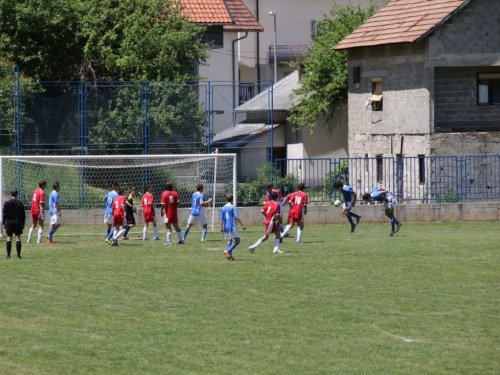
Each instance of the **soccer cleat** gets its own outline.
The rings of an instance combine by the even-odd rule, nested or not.
[[[28,238],[27,243],[31,243],[31,239],[29,239]]]
[[[285,238],[290,236],[290,234],[288,233],[283,236]]]
[[[55,243],[51,240],[49,240],[48,239],[47,244],[53,244]]]
[[[201,242],[206,242],[206,240],[207,239],[203,238],[202,237]]]
[[[17,259],[22,259],[20,255],[17,255]]]
[[[393,231],[391,231],[390,234],[391,238],[393,236],[395,232]]]
[[[273,250],[273,253],[278,253],[283,254],[284,252],[278,249],[274,249],[276,250]]]
[[[233,261],[237,260],[233,257],[232,257],[228,260]]]
[[[150,239],[144,238],[143,237],[143,241],[148,241]]]
[[[283,243],[283,238],[281,237],[280,236],[279,243]]]
[[[184,244],[185,244],[184,240],[178,242],[179,245]]]
[[[231,260],[231,257],[228,251],[226,251],[224,252],[228,260]]]
[[[36,241],[38,242],[36,243],[42,243],[41,239]]]
[[[353,233],[355,231],[356,227],[356,225],[351,225],[351,233]]]
[[[129,240],[129,238],[127,237],[122,237],[123,240]]]
[[[113,240],[113,243],[112,241],[111,246],[118,246],[118,241],[117,240]]]
[[[111,243],[111,241],[107,238],[106,237],[105,242],[110,245]]]
[[[360,224],[359,223],[361,220],[361,216],[360,216],[356,218],[357,222],[356,224]]]
[[[296,241],[296,244],[302,244],[302,242],[300,241]]]
[[[253,253],[255,252],[255,248],[251,246],[250,245],[249,250],[252,254]]]
[[[170,242],[165,242],[164,245],[172,245],[172,243]]]
[[[395,233],[399,232],[400,229],[402,225],[402,223],[398,224],[397,224],[396,228]]]
[[[161,240],[159,239],[161,238],[156,237],[152,240],[157,241]]]
[[[6,259],[10,259],[10,255],[7,255]]]

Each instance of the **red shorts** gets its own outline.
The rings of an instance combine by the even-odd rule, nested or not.
[[[113,224],[116,226],[123,225],[125,217],[122,215],[116,215],[118,216],[113,216]]]
[[[144,222],[147,223],[151,223],[156,221],[156,220],[154,212],[149,212],[151,213],[145,213],[143,214],[144,218]]]
[[[268,224],[266,224],[265,230],[265,234],[269,234],[268,235],[272,233],[279,232],[279,230],[278,226],[276,222],[273,221]]]
[[[298,213],[295,213],[289,212],[288,219],[288,223],[293,222],[291,221],[298,223],[303,221],[303,216],[301,212],[297,214]]]
[[[178,219],[177,215],[174,215],[170,216],[165,216],[164,221],[165,224],[173,224],[178,223]]]
[[[32,214],[32,221],[35,222],[40,221],[41,219],[41,215],[39,214]]]

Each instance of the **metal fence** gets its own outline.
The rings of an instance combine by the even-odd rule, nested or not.
[[[331,202],[341,196],[332,189],[333,181],[340,180],[354,188],[360,198],[363,193],[382,187],[394,193],[399,203],[431,202],[438,203],[452,203],[472,200],[479,201],[489,201],[500,200],[500,155],[477,155],[473,156],[423,156],[394,158],[390,157],[356,158],[326,159],[280,159],[275,162],[276,174],[274,181],[281,191],[291,191],[291,184],[304,183],[311,202]]]
[[[2,154],[33,155],[165,154],[211,153],[215,148],[229,148],[222,142],[214,147],[214,136],[232,128],[237,124],[245,120],[245,114],[236,114],[234,110],[238,105],[263,91],[269,98],[269,105],[261,110],[263,126],[272,124],[272,92],[269,81],[239,84],[225,82],[197,82],[189,83],[159,82],[20,82],[18,69],[0,67],[0,147],[4,146],[11,151]],[[257,146],[272,149],[272,135]],[[256,140],[249,138],[244,143],[251,144]],[[273,127],[269,126],[269,133],[273,132]]]

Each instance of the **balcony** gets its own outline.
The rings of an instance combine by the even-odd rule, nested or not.
[[[298,57],[300,54],[309,50],[309,45],[277,45],[276,50],[276,56],[278,64],[288,63],[297,61]],[[274,45],[269,46],[269,64],[274,65]]]

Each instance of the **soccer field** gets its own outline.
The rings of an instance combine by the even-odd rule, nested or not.
[[[295,228],[280,247],[286,254],[272,254],[273,240],[267,240],[252,255],[247,248],[263,234],[263,226],[254,226],[242,233],[242,244],[234,250],[235,262],[228,262],[224,256],[225,242],[221,233],[208,233],[207,242],[200,242],[200,227],[193,227],[184,245],[163,246],[165,235],[162,227],[162,241],[140,241],[138,231],[116,248],[103,243],[105,227],[91,229],[92,235],[74,236],[75,228],[61,228],[54,236],[55,245],[27,243],[23,234],[23,260],[1,258],[0,321],[0,373],[4,375],[35,374],[402,374],[500,374],[500,285],[499,222],[483,223],[451,223],[405,224],[394,237],[389,237],[390,224],[360,224],[352,235],[348,225],[306,226],[300,246],[295,244]],[[5,238],[1,238],[0,245],[5,252]]]

